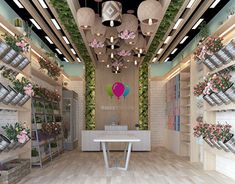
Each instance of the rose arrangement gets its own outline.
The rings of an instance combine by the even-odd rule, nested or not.
[[[103,48],[104,47],[104,43],[100,42],[95,39],[93,41],[89,43],[89,46],[93,48]]]
[[[39,61],[40,66],[42,69],[46,69],[48,71],[48,75],[53,78],[57,80],[57,79],[60,75],[61,70],[56,64],[51,61],[43,59],[44,58],[40,58]]]
[[[200,44],[198,48],[196,49],[194,53],[194,57],[195,59],[204,60],[206,56],[207,55],[211,55],[216,52],[220,50],[223,46],[222,40],[224,39],[220,37],[217,38],[213,37],[208,37],[204,42]]]
[[[17,52],[19,53],[24,52],[28,52],[29,50],[29,43],[25,40],[23,36],[19,36],[17,35],[13,37],[14,36],[10,36],[6,35],[5,38],[6,43]]]
[[[227,90],[225,89],[229,88],[232,84],[231,80],[230,82],[231,76],[230,74],[226,72],[227,73],[223,73],[217,74],[209,75],[206,77],[205,77],[203,82],[200,82],[194,86],[194,92],[193,92],[195,96],[199,96],[202,94],[206,95],[207,94],[211,94],[212,92],[217,93],[220,91]]]
[[[42,131],[47,134],[51,136],[56,136],[60,134],[61,132],[61,126],[57,123],[53,122],[51,123],[43,123],[42,126]]]
[[[125,30],[118,34],[118,35],[120,38],[125,40],[130,39],[134,39],[136,35],[134,32],[127,30]]]
[[[117,54],[120,56],[130,56],[131,55],[131,51],[129,50],[120,50]]]
[[[194,131],[194,135],[195,137],[199,137],[202,136],[204,138],[210,138],[208,139],[216,141],[221,141],[223,142],[228,140],[232,137],[231,128],[232,126],[228,124],[225,124],[223,125],[219,123],[217,124],[211,124],[199,122],[193,129]]]
[[[52,100],[50,101],[54,101],[59,102],[61,99],[61,97],[58,92],[54,91],[51,91],[45,88],[41,87],[37,85],[36,84],[33,88],[35,92],[35,95],[39,97],[43,98],[49,101]]]
[[[2,126],[2,130],[3,129],[5,133],[9,140],[14,141],[18,142],[22,144],[27,143],[25,142],[29,141],[30,137],[30,130],[26,125],[26,124],[25,122],[22,126],[22,124],[17,122],[17,123],[13,124],[15,125],[9,124],[5,125],[7,126]]]
[[[34,94],[33,85],[24,77],[20,78],[22,79],[13,80],[13,82],[12,82],[14,86],[13,88],[17,91],[23,94],[27,95],[31,97],[35,95]]]

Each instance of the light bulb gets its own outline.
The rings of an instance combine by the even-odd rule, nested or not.
[[[110,26],[113,27],[114,25],[114,21],[112,19],[110,22]]]
[[[139,54],[138,52],[138,58],[142,57],[141,56],[140,52]]]
[[[111,58],[114,58],[114,54],[112,52],[111,54]]]
[[[129,60],[128,58],[127,62],[131,61]]]
[[[119,68],[117,65],[117,70],[118,72]]]
[[[116,75],[118,72],[119,71],[115,71]]]
[[[97,33],[97,36],[100,36],[100,33]]]
[[[137,65],[137,60],[136,61],[135,59],[134,64]]]
[[[112,35],[110,38],[110,42],[113,43],[114,39],[114,37]]]
[[[142,54],[143,53],[143,49],[139,49],[139,53]]]
[[[111,49],[114,49],[114,45],[111,45]]]
[[[151,17],[148,21],[148,24],[151,25],[153,24]]]

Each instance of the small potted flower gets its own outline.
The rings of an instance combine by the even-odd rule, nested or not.
[[[58,151],[57,143],[53,142],[50,144],[51,148],[51,152],[54,153]]]
[[[32,163],[36,163],[40,161],[39,154],[39,153],[36,148],[35,148],[31,150],[31,161]]]
[[[138,123],[136,124],[135,125],[136,130],[139,130],[140,126]]]

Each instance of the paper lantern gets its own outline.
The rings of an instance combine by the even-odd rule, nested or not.
[[[138,50],[142,50],[140,49],[145,50],[146,48],[146,44],[147,46],[146,39],[140,34],[139,33],[138,39],[135,45],[135,49]]]
[[[102,24],[109,27],[115,27],[120,25],[122,20],[122,4],[120,2],[116,1],[107,1],[102,3]]]
[[[94,24],[95,18],[95,14],[94,10],[90,8],[85,7],[83,8],[78,9],[77,14],[77,22],[80,28],[85,29],[90,29]]]
[[[122,19],[122,23],[121,25],[117,27],[117,30],[119,33],[124,31],[125,30],[129,31],[130,32],[136,32],[138,28],[138,21],[137,17],[131,14],[123,14]]]
[[[150,25],[142,23],[140,23],[140,26],[142,34],[146,36],[150,36],[154,33],[155,33],[157,26],[157,24],[155,25],[156,24]]]
[[[158,23],[160,19],[161,18],[163,13],[162,8],[162,6],[159,1],[153,0],[144,0],[139,6],[137,10],[137,15],[140,22],[151,25],[154,24]]]
[[[101,37],[99,36],[104,36],[106,31],[106,27],[102,24],[101,17],[100,19],[99,15],[96,15],[94,24],[91,28],[91,33],[96,36]]]

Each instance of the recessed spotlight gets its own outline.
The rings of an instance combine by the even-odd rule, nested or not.
[[[114,37],[112,35],[110,38],[110,42],[113,43],[114,39]]]
[[[55,49],[58,53],[59,54],[61,55],[63,53],[57,48]]]
[[[114,54],[112,52],[111,54],[111,58],[113,59],[114,58]]]
[[[220,1],[221,0],[215,0],[211,6],[209,7],[211,8],[215,8]]]
[[[41,28],[38,24],[34,19],[30,19],[30,20],[34,25],[37,29],[41,30]]]
[[[76,53],[74,49],[72,47],[71,50],[74,55],[76,55]]]
[[[59,30],[61,29],[57,21],[55,20],[57,19],[51,19],[52,22],[58,31]]]
[[[63,60],[64,58],[65,62],[69,62],[67,58],[64,57]]]
[[[81,63],[80,57],[79,59],[78,57],[76,58],[79,63]]]
[[[190,0],[190,1],[187,6],[186,8],[191,8],[195,1],[196,0]]]
[[[167,44],[171,38],[171,36],[168,36],[164,42],[164,44]]]
[[[189,36],[185,36],[180,42],[180,44],[182,44],[186,41]]]
[[[114,45],[111,45],[111,49],[114,49]]]
[[[172,54],[174,54],[178,49],[179,48],[175,48],[171,53]]]
[[[70,44],[70,43],[66,36],[63,36],[63,38],[66,44]]]
[[[173,29],[177,29],[178,28],[180,24],[183,20],[181,17],[180,19],[178,19],[176,23],[173,28]]]
[[[138,63],[136,59],[134,62],[134,65],[138,65],[136,64]]]
[[[128,60],[127,58],[127,62],[130,62],[129,58]]]
[[[160,48],[157,53],[158,54],[160,54],[163,50],[163,48]]]
[[[18,7],[20,8],[24,8],[23,5],[18,1],[20,0],[13,0]]]
[[[108,63],[106,67],[109,68],[110,66]]]
[[[15,33],[14,33],[4,25],[0,22],[0,26],[10,34],[13,36],[15,36]]]
[[[119,70],[119,66],[117,66],[116,70],[118,71]]]
[[[42,7],[44,8],[48,8],[45,2],[43,1],[45,0],[38,0]]]
[[[157,57],[154,57],[152,61],[153,63],[157,61]]]
[[[192,28],[192,29],[196,29],[201,23],[204,19],[202,18],[200,18],[197,22]]]
[[[54,44],[51,39],[47,36],[45,36],[45,37],[50,44]]]
[[[164,62],[167,62],[170,58],[171,57],[167,57]]]

